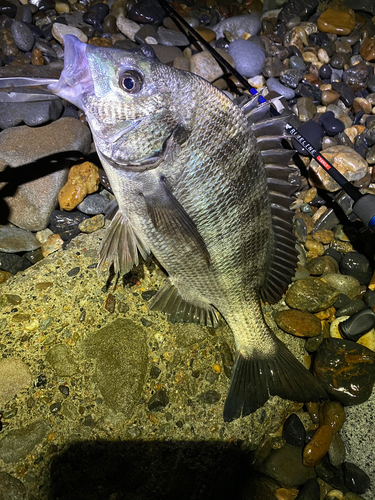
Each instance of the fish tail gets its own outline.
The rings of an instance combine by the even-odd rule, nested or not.
[[[275,337],[275,348],[273,354],[265,354],[255,349],[251,356],[237,351],[229,390],[225,403],[223,417],[226,422],[251,414],[264,405],[270,396],[278,395],[282,398],[299,402],[312,402],[327,398],[327,394],[314,376],[298,361],[281,341]]]

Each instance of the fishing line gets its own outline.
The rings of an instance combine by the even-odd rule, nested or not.
[[[356,216],[367,226],[372,230],[375,226],[375,196],[370,194],[363,195],[358,188],[353,185],[318,151],[314,147],[292,124],[286,123],[286,131],[304,148],[311,157],[315,159],[318,163],[340,186],[350,197],[354,203],[352,209]],[[185,33],[181,26],[184,26],[192,36],[208,50],[218,62],[226,68],[243,86],[253,96],[258,95],[258,102],[263,103],[267,102],[265,98],[259,94],[237,70],[233,67],[193,28],[175,10],[166,0],[159,0],[159,2],[164,9],[174,21],[179,29]],[[270,109],[273,116],[280,116],[280,114],[271,103]]]

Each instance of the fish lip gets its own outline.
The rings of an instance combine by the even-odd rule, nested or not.
[[[75,104],[82,109],[82,95],[93,91],[94,87],[90,69],[86,54],[87,45],[73,35],[64,35],[64,68],[57,83],[48,85],[48,90],[54,94]]]

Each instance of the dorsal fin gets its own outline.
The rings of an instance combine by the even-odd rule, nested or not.
[[[271,206],[272,222],[274,233],[274,245],[272,259],[268,267],[264,284],[260,291],[263,301],[271,303],[278,302],[287,288],[295,271],[297,264],[297,252],[295,248],[296,239],[292,231],[293,227],[292,222],[294,214],[289,208],[292,202],[291,195],[300,188],[295,182],[295,173],[299,172],[298,168],[288,165],[295,151],[283,148],[282,141],[289,138],[285,127],[290,118],[287,114],[274,117],[270,115],[270,104],[273,100],[268,101],[256,107],[257,101],[253,98],[249,98],[246,103],[244,99],[239,105],[247,118],[256,137],[265,167]],[[290,182],[293,175],[294,183]]]

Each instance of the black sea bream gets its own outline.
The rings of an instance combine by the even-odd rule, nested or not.
[[[69,34],[65,39],[65,66],[59,82],[48,87],[52,92],[76,105],[85,112],[98,153],[119,205],[101,247],[100,266],[113,264],[116,272],[124,274],[138,263],[138,252],[145,258],[151,251],[169,275],[168,281],[152,300],[151,309],[160,309],[181,320],[212,326],[217,325],[217,310],[225,318],[235,337],[236,360],[224,411],[224,420],[229,421],[253,412],[264,404],[271,394],[305,403],[324,397],[325,393],[316,380],[296,359],[266,325],[260,305],[260,297],[270,302],[278,301],[290,281],[296,262],[291,220],[293,215],[288,209],[293,188],[288,182],[290,152],[280,149],[280,137],[284,134],[285,118],[260,119],[261,107],[248,116],[223,93],[198,76],[166,66],[152,58],[124,51],[84,44]]]

